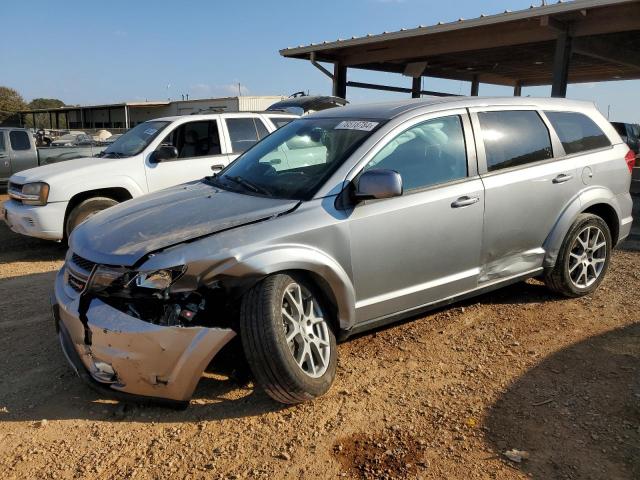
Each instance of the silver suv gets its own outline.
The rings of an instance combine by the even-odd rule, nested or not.
[[[353,106],[323,111],[295,121],[268,136],[218,174],[123,203],[86,220],[71,236],[68,257],[56,280],[54,313],[63,349],[78,373],[98,387],[187,405],[203,371],[223,346],[238,334],[254,378],[271,397],[286,404],[305,401],[326,393],[335,378],[338,339],[533,276],[542,276],[553,291],[574,298],[596,290],[607,270],[612,248],[630,233],[632,204],[629,192],[633,156],[618,134],[592,104],[565,100],[518,98],[452,98]]]

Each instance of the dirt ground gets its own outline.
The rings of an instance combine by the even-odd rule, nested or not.
[[[20,237],[0,225],[0,479],[97,478],[106,479],[139,478],[322,478],[639,479],[640,469],[640,251],[628,247],[615,252],[607,279],[596,293],[583,299],[569,300],[550,294],[541,283],[531,280],[410,321],[355,338],[339,345],[339,365],[336,383],[327,395],[311,403],[288,408],[278,405],[250,384],[242,386],[227,374],[232,365],[212,366],[200,383],[191,406],[184,412],[157,407],[119,404],[92,391],[73,374],[60,351],[49,312],[49,292],[65,252],[60,245]],[[520,463],[507,459],[504,452],[514,449],[528,452]]]

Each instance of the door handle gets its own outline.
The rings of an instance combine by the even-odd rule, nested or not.
[[[451,208],[459,208],[471,205],[476,203],[480,201],[479,197],[474,197],[464,196],[459,198],[451,204]]]
[[[559,184],[564,183],[572,179],[573,177],[572,175],[562,174],[561,174],[554,178],[552,182],[555,184]]]
[[[5,154],[0,154],[0,158],[7,158],[7,155]]]

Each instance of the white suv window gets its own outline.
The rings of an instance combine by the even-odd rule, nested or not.
[[[250,117],[246,118],[228,118],[225,120],[227,125],[232,146],[233,153],[241,153],[247,150],[259,141],[259,137],[254,118]]]

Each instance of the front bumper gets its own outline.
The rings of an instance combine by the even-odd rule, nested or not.
[[[2,218],[12,231],[20,234],[50,240],[61,240],[63,237],[63,228],[65,215],[68,202],[56,202],[41,206],[28,206],[14,200],[7,200],[2,206]]]
[[[71,297],[64,284],[64,266],[57,275],[55,288],[54,309],[61,346],[72,367],[83,377],[103,389],[154,399],[168,400],[176,402],[188,402],[192,395],[206,367],[217,353],[236,335],[232,329],[198,327],[164,327],[145,322],[125,314],[98,299],[91,300],[86,315],[91,345],[85,343],[85,329],[78,312],[80,297]]]

